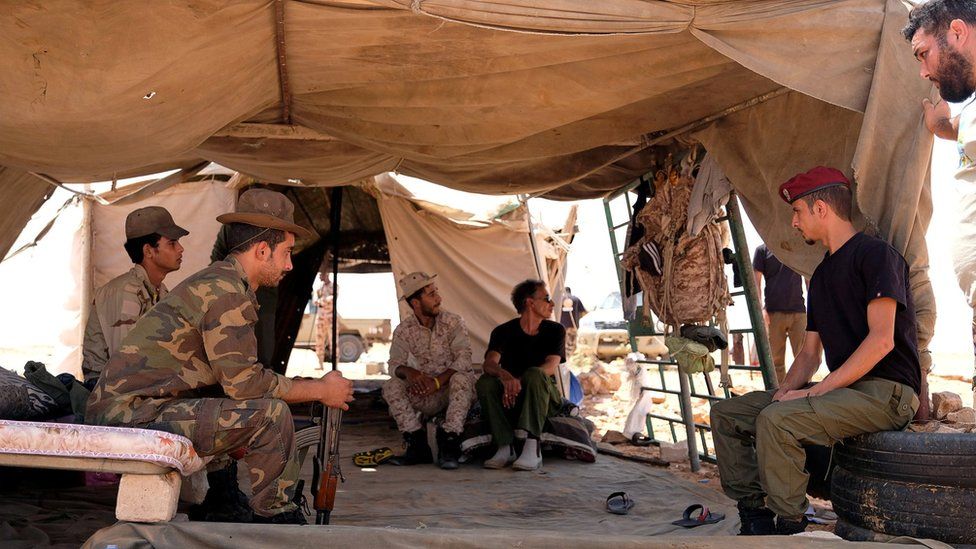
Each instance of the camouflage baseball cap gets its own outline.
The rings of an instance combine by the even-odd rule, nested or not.
[[[217,221],[223,224],[242,223],[264,228],[277,229],[293,233],[298,237],[309,237],[313,236],[310,231],[294,223],[294,204],[283,194],[269,189],[253,188],[241,194],[238,200],[236,212],[223,214],[217,217]]]
[[[176,224],[171,215],[165,208],[157,206],[150,206],[135,210],[126,216],[125,225],[125,233],[127,241],[133,239],[157,233],[174,241],[190,233]]]
[[[399,281],[400,286],[402,291],[402,295],[400,299],[404,299],[421,289],[432,283],[437,276],[436,274],[432,275],[422,272],[413,272],[402,277]]]

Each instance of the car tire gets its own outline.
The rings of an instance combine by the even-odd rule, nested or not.
[[[365,351],[365,346],[361,338],[357,335],[345,334],[338,335],[338,356],[340,362],[356,362]]]
[[[863,530],[884,535],[935,539],[949,543],[976,544],[976,518],[971,511],[976,505],[976,484],[973,472],[976,461],[976,436],[967,434],[895,432],[880,432],[854,437],[837,446],[836,465],[832,472],[831,497],[834,511],[850,528],[838,528],[838,534],[850,540],[862,539]]]
[[[886,431],[857,436],[836,447],[837,464],[858,475],[923,484],[976,488],[976,435],[965,433],[919,433],[907,431]]]

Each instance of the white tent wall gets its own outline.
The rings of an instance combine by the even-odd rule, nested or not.
[[[70,270],[72,274],[73,286],[65,304],[67,325],[61,326],[60,344],[64,347],[56,355],[65,357],[50,371],[71,373],[77,377],[81,376],[81,348],[90,300],[82,296],[93,295],[92,289],[97,288],[130,269],[132,264],[123,247],[125,218],[133,210],[148,206],[161,206],[170,211],[176,223],[191,233],[180,240],[185,249],[180,270],[170,273],[163,282],[169,288],[173,288],[184,279],[210,263],[210,256],[219,225],[215,216],[234,210],[237,192],[218,181],[208,180],[177,185],[155,195],[151,198],[125,205],[103,205],[91,202],[91,229],[86,230],[84,221],[79,224],[74,239]],[[89,236],[91,245],[90,259],[86,259],[85,249]],[[88,280],[92,286],[86,291]]]
[[[509,297],[513,286],[522,280],[540,277],[534,262],[527,223],[521,229],[502,222],[493,222],[486,227],[460,224],[436,212],[424,209],[406,198],[380,192],[377,198],[387,239],[393,273],[396,279],[409,272],[420,271],[438,275],[437,284],[443,299],[443,308],[463,316],[471,338],[473,362],[479,362],[483,359],[491,330],[499,324],[517,316]],[[400,305],[401,319],[411,312],[401,300]],[[540,247],[541,262],[545,270],[545,247]],[[548,273],[543,271],[541,279],[548,280]],[[398,286],[397,295],[403,297]]]

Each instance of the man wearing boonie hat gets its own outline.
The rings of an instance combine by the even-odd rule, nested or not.
[[[254,522],[305,524],[304,516],[293,501],[300,468],[295,451],[293,422],[287,403],[318,401],[330,407],[346,409],[352,398],[352,383],[334,371],[319,379],[291,379],[271,371],[257,361],[254,325],[257,318],[255,288],[276,285],[291,268],[291,255],[296,236],[309,233],[293,221],[294,206],[283,194],[263,189],[251,189],[241,194],[236,212],[218,216],[217,221],[228,225],[227,237],[230,250],[225,260],[215,262],[181,283],[140,319],[124,339],[118,352],[109,360],[89,400],[86,418],[91,423],[158,429],[187,436],[200,456],[234,456],[243,461],[250,476],[253,495],[250,500]]]
[[[83,347],[83,359],[82,368],[85,380],[91,387],[97,379],[109,358],[115,353],[124,337],[139,319],[169,291],[162,283],[167,274],[180,268],[184,248],[179,242],[180,238],[190,233],[176,224],[168,211],[163,207],[151,206],[138,209],[128,214],[124,226],[126,241],[123,246],[134,265],[130,270],[111,280],[96,291],[86,326]]]
[[[475,384],[480,373],[479,368],[472,364],[470,341],[465,323],[459,315],[441,309],[442,300],[435,280],[437,276],[421,272],[413,272],[400,278],[401,299],[411,311],[393,333],[388,362],[391,378],[383,385],[383,395],[405,441],[405,454],[390,461],[398,466],[433,462],[433,457],[427,441],[423,420],[444,412],[444,421],[437,431],[438,465],[443,469],[457,469],[459,465],[461,436],[469,409],[475,398]]]
[[[849,180],[837,169],[818,167],[782,183],[779,195],[793,210],[792,224],[808,244],[822,243],[828,251],[809,282],[806,340],[778,390],[759,391],[712,404],[711,423],[722,485],[726,494],[737,501],[743,535],[779,534],[788,535],[803,531],[808,523],[803,513],[808,509],[804,445],[828,445],[857,434],[905,428],[918,409],[921,373],[917,349],[914,306],[908,283],[908,266],[902,256],[884,241],[857,231],[851,223],[852,199]],[[819,383],[809,384],[820,363],[819,344],[825,351],[829,374]]]

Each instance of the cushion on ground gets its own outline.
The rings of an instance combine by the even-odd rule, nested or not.
[[[198,455],[194,449],[190,440],[182,436],[160,431],[131,428],[0,420],[0,454],[38,455],[74,458],[87,458],[145,462],[175,469],[185,477],[203,468],[208,460]]]

